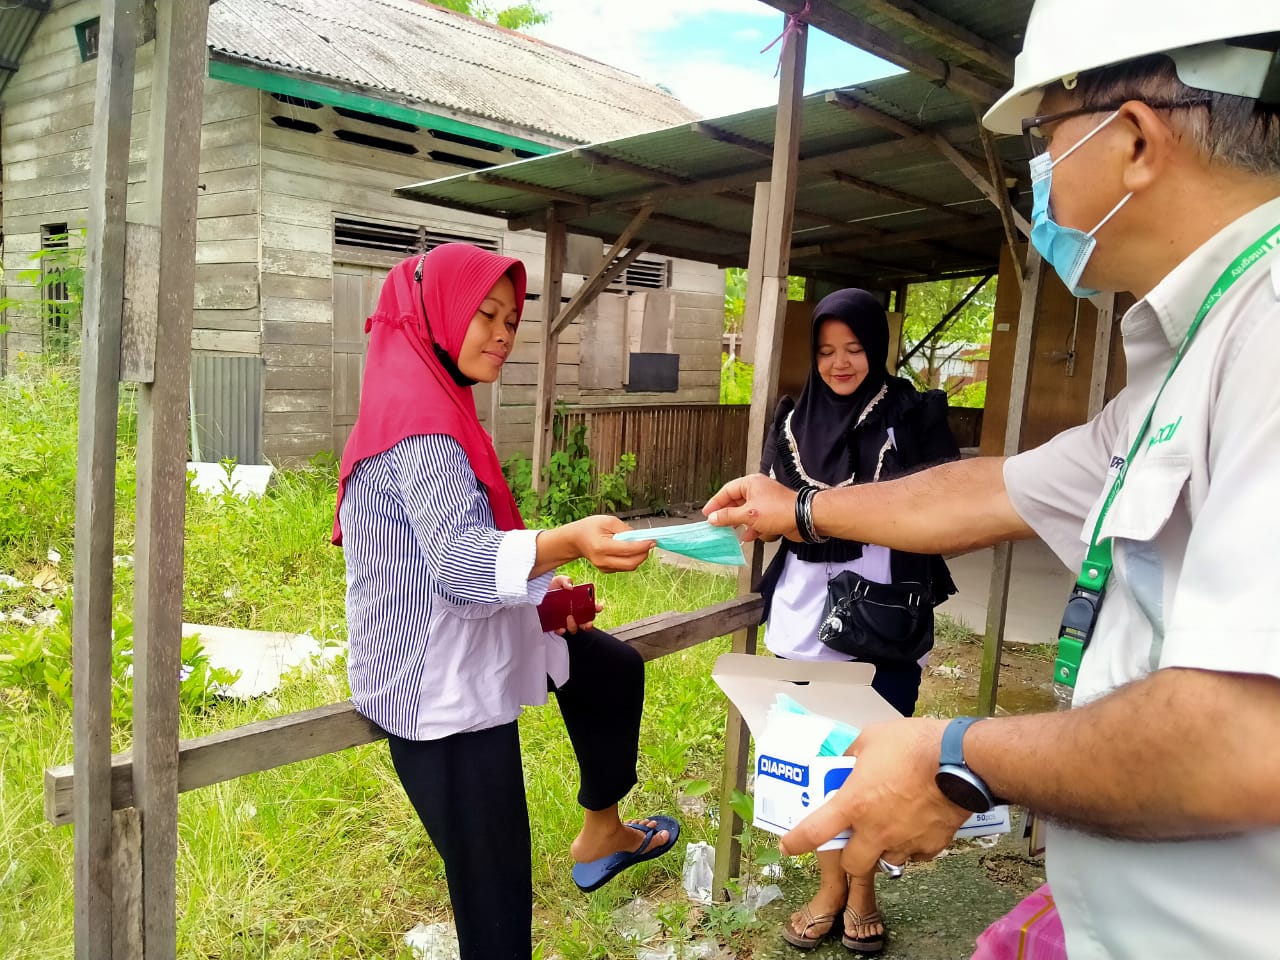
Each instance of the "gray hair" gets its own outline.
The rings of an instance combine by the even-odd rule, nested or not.
[[[1084,104],[1108,104],[1127,99],[1176,104],[1170,111],[1174,127],[1193,140],[1212,161],[1265,177],[1280,177],[1280,107],[1244,97],[1207,91],[1185,85],[1178,77],[1173,61],[1165,55],[1159,54],[1139,58],[1120,64],[1098,68],[1081,73],[1070,95]]]

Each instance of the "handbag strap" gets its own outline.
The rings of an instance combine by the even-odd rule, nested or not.
[[[881,606],[901,606],[913,610],[920,608],[930,596],[931,592],[925,584],[911,581],[899,583],[884,584],[869,580],[851,571],[844,571],[832,578],[832,584],[838,581],[843,585],[847,585],[848,596],[855,600],[865,600]]]

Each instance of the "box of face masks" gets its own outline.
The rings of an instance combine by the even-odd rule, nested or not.
[[[870,687],[875,667],[865,663],[832,661],[810,662],[726,653],[717,660],[712,676],[742,714],[756,741],[754,825],[777,835],[785,834],[840,788],[856,760],[842,753],[856,730],[901,716]],[[985,814],[973,814],[956,835],[969,837],[1010,832],[1008,806],[1000,806]],[[848,842],[847,830],[819,849],[840,849]],[[793,709],[779,709],[779,702],[793,702]]]

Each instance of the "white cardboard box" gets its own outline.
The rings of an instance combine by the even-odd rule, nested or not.
[[[800,661],[731,653],[718,657],[712,676],[738,708],[756,740],[754,825],[778,835],[786,833],[841,787],[853,765],[854,757],[805,755],[784,739],[770,736],[766,719],[778,693],[785,693],[813,713],[863,729],[875,723],[901,718],[897,711],[870,687],[875,667],[867,663],[831,661]],[[957,832],[957,836],[976,836],[1009,832],[1010,824],[1008,806],[1000,806],[985,814],[974,814]],[[819,849],[837,849],[844,846],[850,836],[846,831]]]

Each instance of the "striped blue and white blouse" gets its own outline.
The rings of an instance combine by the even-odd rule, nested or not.
[[[568,653],[563,637],[540,630],[535,607],[546,593],[552,574],[527,579],[535,561],[537,530],[497,531],[488,500],[461,445],[448,435],[415,435],[357,464],[348,478],[340,511],[347,576],[348,662],[352,699],[358,711],[388,732],[407,739],[428,740],[497,726],[517,719],[523,706],[547,702],[549,676],[557,687],[568,679]]]

